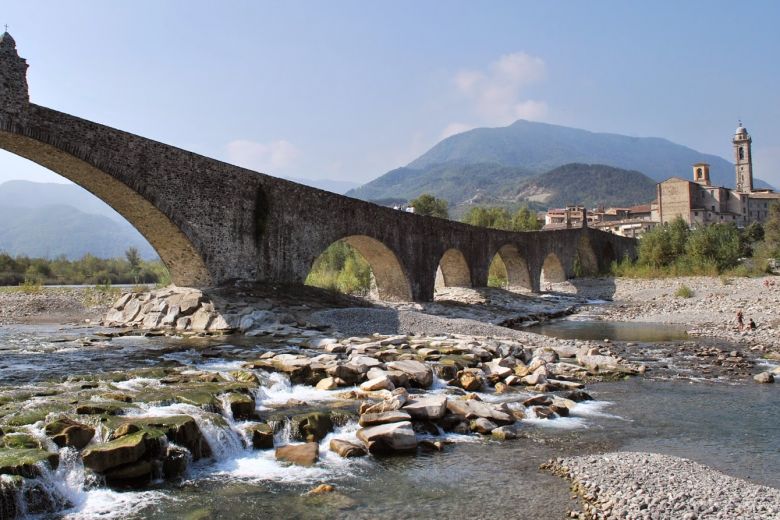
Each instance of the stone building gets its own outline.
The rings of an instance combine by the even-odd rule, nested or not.
[[[674,177],[657,184],[657,197],[652,206],[652,220],[661,223],[668,223],[679,216],[692,227],[720,223],[733,223],[740,227],[756,222],[765,222],[769,212],[769,206],[774,202],[780,202],[780,194],[768,189],[757,189],[753,188],[752,139],[744,126],[740,123],[732,140],[735,161],[736,189],[731,189],[712,185],[710,181],[709,165],[705,163],[693,164],[693,181]]]

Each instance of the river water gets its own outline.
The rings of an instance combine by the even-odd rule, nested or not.
[[[445,451],[379,458],[342,459],[326,449],[332,437],[353,439],[358,425],[349,422],[321,441],[321,463],[311,468],[283,466],[274,460],[272,451],[253,451],[243,447],[240,424],[227,417],[228,428],[210,427],[195,406],[179,405],[164,407],[143,406],[132,413],[143,415],[172,415],[186,412],[196,417],[216,456],[193,464],[182,482],[156,484],[143,492],[120,492],[90,485],[77,458],[65,456],[59,470],[43,478],[54,495],[65,497],[73,507],[41,518],[119,518],[182,519],[279,517],[284,518],[444,518],[457,517],[562,518],[575,504],[570,498],[567,482],[540,471],[537,467],[551,457],[615,450],[645,450],[687,457],[755,482],[780,488],[780,388],[775,385],[694,382],[686,379],[661,381],[634,378],[618,382],[590,385],[587,390],[597,400],[576,405],[570,417],[551,420],[527,419],[522,422],[520,439],[503,442],[472,436],[447,435]],[[190,365],[201,370],[226,371],[240,366],[231,353],[280,345],[257,345],[257,338],[227,345],[221,340],[186,340],[156,337],[101,338],[97,329],[65,329],[37,326],[0,328],[0,385],[7,388],[60,379],[70,375],[162,365]],[[295,398],[309,403],[334,399],[333,394],[290,384],[283,376],[273,374],[258,395],[258,407]],[[309,497],[305,492],[321,483],[333,484],[337,492]],[[510,399],[485,393],[483,400]],[[121,384],[152,384],[156,382],[135,380]],[[286,433],[281,430],[276,439],[284,443]],[[215,346],[221,347],[222,357],[214,357]],[[597,337],[608,337],[604,328]]]

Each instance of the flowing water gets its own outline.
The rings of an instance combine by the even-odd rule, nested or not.
[[[597,340],[608,339],[614,341],[641,342],[659,342],[683,340],[688,338],[685,326],[664,323],[606,321],[591,319],[581,319],[572,318],[551,321],[529,327],[523,330],[562,339]]]
[[[576,405],[570,417],[551,420],[528,418],[522,422],[520,439],[501,443],[477,436],[444,435],[451,443],[441,452],[423,452],[413,455],[343,459],[327,450],[331,438],[354,439],[357,426],[353,421],[338,428],[320,443],[321,461],[314,467],[283,466],[274,459],[273,452],[247,449],[242,422],[188,405],[141,406],[130,413],[145,416],[187,414],[194,417],[213,451],[213,457],[193,463],[182,481],[173,483],[158,482],[145,491],[112,491],[91,483],[74,451],[61,450],[61,467],[37,479],[58,506],[69,508],[40,518],[92,519],[97,518],[205,519],[210,518],[371,518],[380,517],[440,518],[459,517],[562,518],[573,505],[567,483],[540,471],[537,466],[551,457],[614,450],[645,450],[689,457],[731,474],[780,488],[780,389],[777,385],[692,383],[686,380],[658,381],[635,378],[624,381],[591,385],[587,389],[597,400]],[[241,365],[240,355],[280,346],[250,343],[226,345],[209,340],[125,337],[106,340],[90,329],[59,330],[45,327],[17,327],[0,329],[0,385],[19,387],[33,382],[61,379],[69,375],[167,364],[223,373]],[[335,400],[335,393],[292,384],[281,374],[263,374],[264,384],[256,393],[258,410],[294,399],[316,404]],[[321,483],[333,484],[336,492],[311,497],[305,492]],[[153,378],[137,378],[118,383],[129,388],[160,384]],[[515,400],[523,396],[485,394],[483,400]],[[289,427],[276,433],[278,443],[289,441]],[[447,391],[440,381],[431,392]],[[603,327],[597,338],[610,337]]]

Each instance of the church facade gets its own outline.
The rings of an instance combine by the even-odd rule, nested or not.
[[[752,138],[740,122],[732,140],[735,161],[736,189],[731,189],[712,185],[710,179],[709,164],[699,163],[693,165],[692,180],[674,177],[657,184],[657,197],[652,206],[652,221],[667,223],[681,216],[692,228],[717,223],[733,223],[739,227],[743,227],[751,223],[766,221],[771,203],[780,202],[780,194],[768,189],[754,189],[753,184],[752,149]]]

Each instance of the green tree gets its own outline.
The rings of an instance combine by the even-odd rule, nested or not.
[[[140,255],[138,249],[134,247],[131,247],[124,253],[130,268],[130,273],[133,278],[135,284],[138,284],[139,280],[139,276],[141,271],[141,260]]]
[[[767,247],[776,255],[780,255],[780,202],[776,202],[769,207],[769,215],[763,226],[764,232],[764,240]]]
[[[408,204],[413,207],[415,214],[427,216],[432,216],[442,218],[449,218],[448,209],[448,204],[446,200],[436,198],[432,195],[428,194],[423,194],[413,200]]]
[[[537,219],[535,211],[530,210],[527,206],[519,209],[512,218],[512,231],[535,231],[541,229],[542,223]]]
[[[694,231],[690,236],[685,247],[687,255],[694,265],[703,266],[709,263],[715,264],[719,271],[735,266],[738,262],[742,252],[740,232],[733,224],[714,224],[709,226],[705,226]]]

